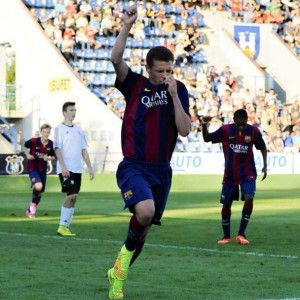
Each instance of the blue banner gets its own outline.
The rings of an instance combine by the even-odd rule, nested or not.
[[[260,28],[257,26],[251,26],[235,25],[234,28],[234,38],[240,46],[248,56],[255,60],[258,58],[260,47]]]

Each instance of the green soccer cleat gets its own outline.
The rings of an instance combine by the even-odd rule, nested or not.
[[[71,232],[68,226],[60,225],[57,231],[57,234],[64,237],[75,237],[76,235],[76,234]]]
[[[125,245],[124,244],[120,251],[114,266],[114,272],[116,277],[121,280],[125,280],[127,278],[129,270],[130,264],[131,259],[134,253],[134,251],[129,251],[127,250]]]
[[[123,286],[124,282],[127,278],[129,270],[131,260],[134,253],[134,251],[129,251],[127,250],[125,245],[124,244],[119,253],[113,268],[108,271],[107,276],[110,286],[109,295],[109,299],[123,299]]]
[[[123,288],[124,280],[117,279],[114,272],[114,268],[112,268],[107,272],[107,276],[110,286],[109,295],[109,299],[123,299]]]

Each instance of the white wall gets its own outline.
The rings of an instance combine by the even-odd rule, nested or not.
[[[260,88],[265,89],[265,73],[251,58],[247,57],[243,51],[240,48],[237,42],[234,41],[232,36],[230,36],[227,30],[222,30],[220,33],[220,48],[224,54],[224,60],[228,61],[228,65],[235,70],[235,74],[239,74],[239,79],[243,84],[244,88],[250,88],[251,91],[256,94]]]
[[[208,33],[210,37],[210,42],[214,46],[209,48],[210,53],[206,53],[209,60],[212,64],[225,66],[226,63],[232,67],[234,74],[240,74],[245,81],[246,85],[253,86],[261,85],[254,82],[258,80],[257,74],[253,73],[254,65],[249,68],[249,59],[246,63],[246,56],[242,50],[238,51],[235,48],[234,41],[225,36],[222,31],[228,31],[232,38],[234,37],[234,25],[253,26],[258,26],[260,29],[260,52],[257,61],[262,67],[267,68],[268,73],[273,76],[284,90],[286,94],[286,100],[295,99],[296,96],[300,97],[299,73],[300,75],[300,61],[296,56],[272,30],[272,24],[255,24],[239,23],[229,20],[230,12],[225,12],[203,11],[205,17],[205,21],[208,25],[209,29]]]
[[[250,26],[259,26],[260,30],[260,52],[257,60],[262,66],[266,68],[269,73],[276,78],[276,80],[280,85],[286,93],[286,99],[288,100],[300,95],[299,75],[300,73],[300,60],[296,56],[282,41],[277,35],[273,33],[271,25],[267,24],[248,24]],[[231,27],[231,31],[232,37],[234,34],[234,25],[237,23],[229,23]],[[247,24],[241,24],[246,26]]]
[[[86,132],[89,145],[89,152],[96,153],[92,160],[100,160],[103,152],[108,145],[109,151],[116,152],[120,152],[120,136],[121,120],[102,103],[89,89],[82,85],[80,81],[74,74],[71,68],[65,61],[61,55],[44,34],[39,25],[35,23],[21,0],[13,0],[5,1],[1,0],[0,21],[0,42],[9,42],[12,46],[16,53],[16,85],[21,87],[21,96],[17,101],[17,108],[26,112],[27,116],[15,126],[23,129],[25,139],[31,137],[36,130],[38,130],[41,124],[46,122],[54,127],[64,119],[61,110],[63,103],[67,101],[76,101],[77,115],[75,120]],[[67,85],[62,86],[56,91],[51,91],[49,84],[54,79]],[[113,164],[111,172],[116,168]]]

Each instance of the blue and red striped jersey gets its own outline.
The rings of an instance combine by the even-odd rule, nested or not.
[[[175,113],[172,99],[164,84],[154,85],[145,76],[132,72],[130,68],[128,74],[123,84],[117,80],[115,86],[124,95],[126,103],[126,108],[124,113],[121,136],[122,150],[124,157],[147,163],[169,163],[173,153],[178,135],[178,131],[175,122]],[[188,91],[182,82],[177,81],[178,96],[185,112],[189,115]]]
[[[229,125],[224,125],[214,132],[209,134],[210,140],[214,143],[222,143],[225,162],[225,167],[223,180],[223,184],[233,184],[238,185],[246,181],[251,181],[256,180],[257,174],[254,158],[253,149],[253,144],[259,150],[266,148],[266,146],[259,129],[251,125],[247,124],[243,133],[239,133],[235,124],[227,124]]]
[[[40,137],[36,138],[32,138],[26,141],[24,145],[25,147],[29,149],[29,153],[35,157],[35,159],[33,160],[28,160],[28,162],[27,167],[29,172],[36,170],[41,172],[46,170],[47,168],[47,161],[44,161],[43,157],[45,153],[49,156],[55,156],[55,153],[53,147],[53,141],[48,139],[48,143],[45,145],[42,144],[41,139]]]

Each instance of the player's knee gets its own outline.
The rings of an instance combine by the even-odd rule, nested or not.
[[[247,203],[253,202],[254,196],[250,194],[245,194],[244,197],[245,202],[249,202]]]
[[[74,205],[76,202],[77,198],[77,194],[73,194],[68,196],[68,199],[71,205],[72,203]]]
[[[151,223],[155,213],[155,209],[153,206],[153,209],[148,207],[148,208],[144,210],[140,210],[138,214],[136,214],[136,216],[140,224],[143,224],[141,225],[146,226],[150,224]]]
[[[39,182],[34,185],[34,189],[40,192],[42,190],[43,186],[44,185],[40,182]]]

